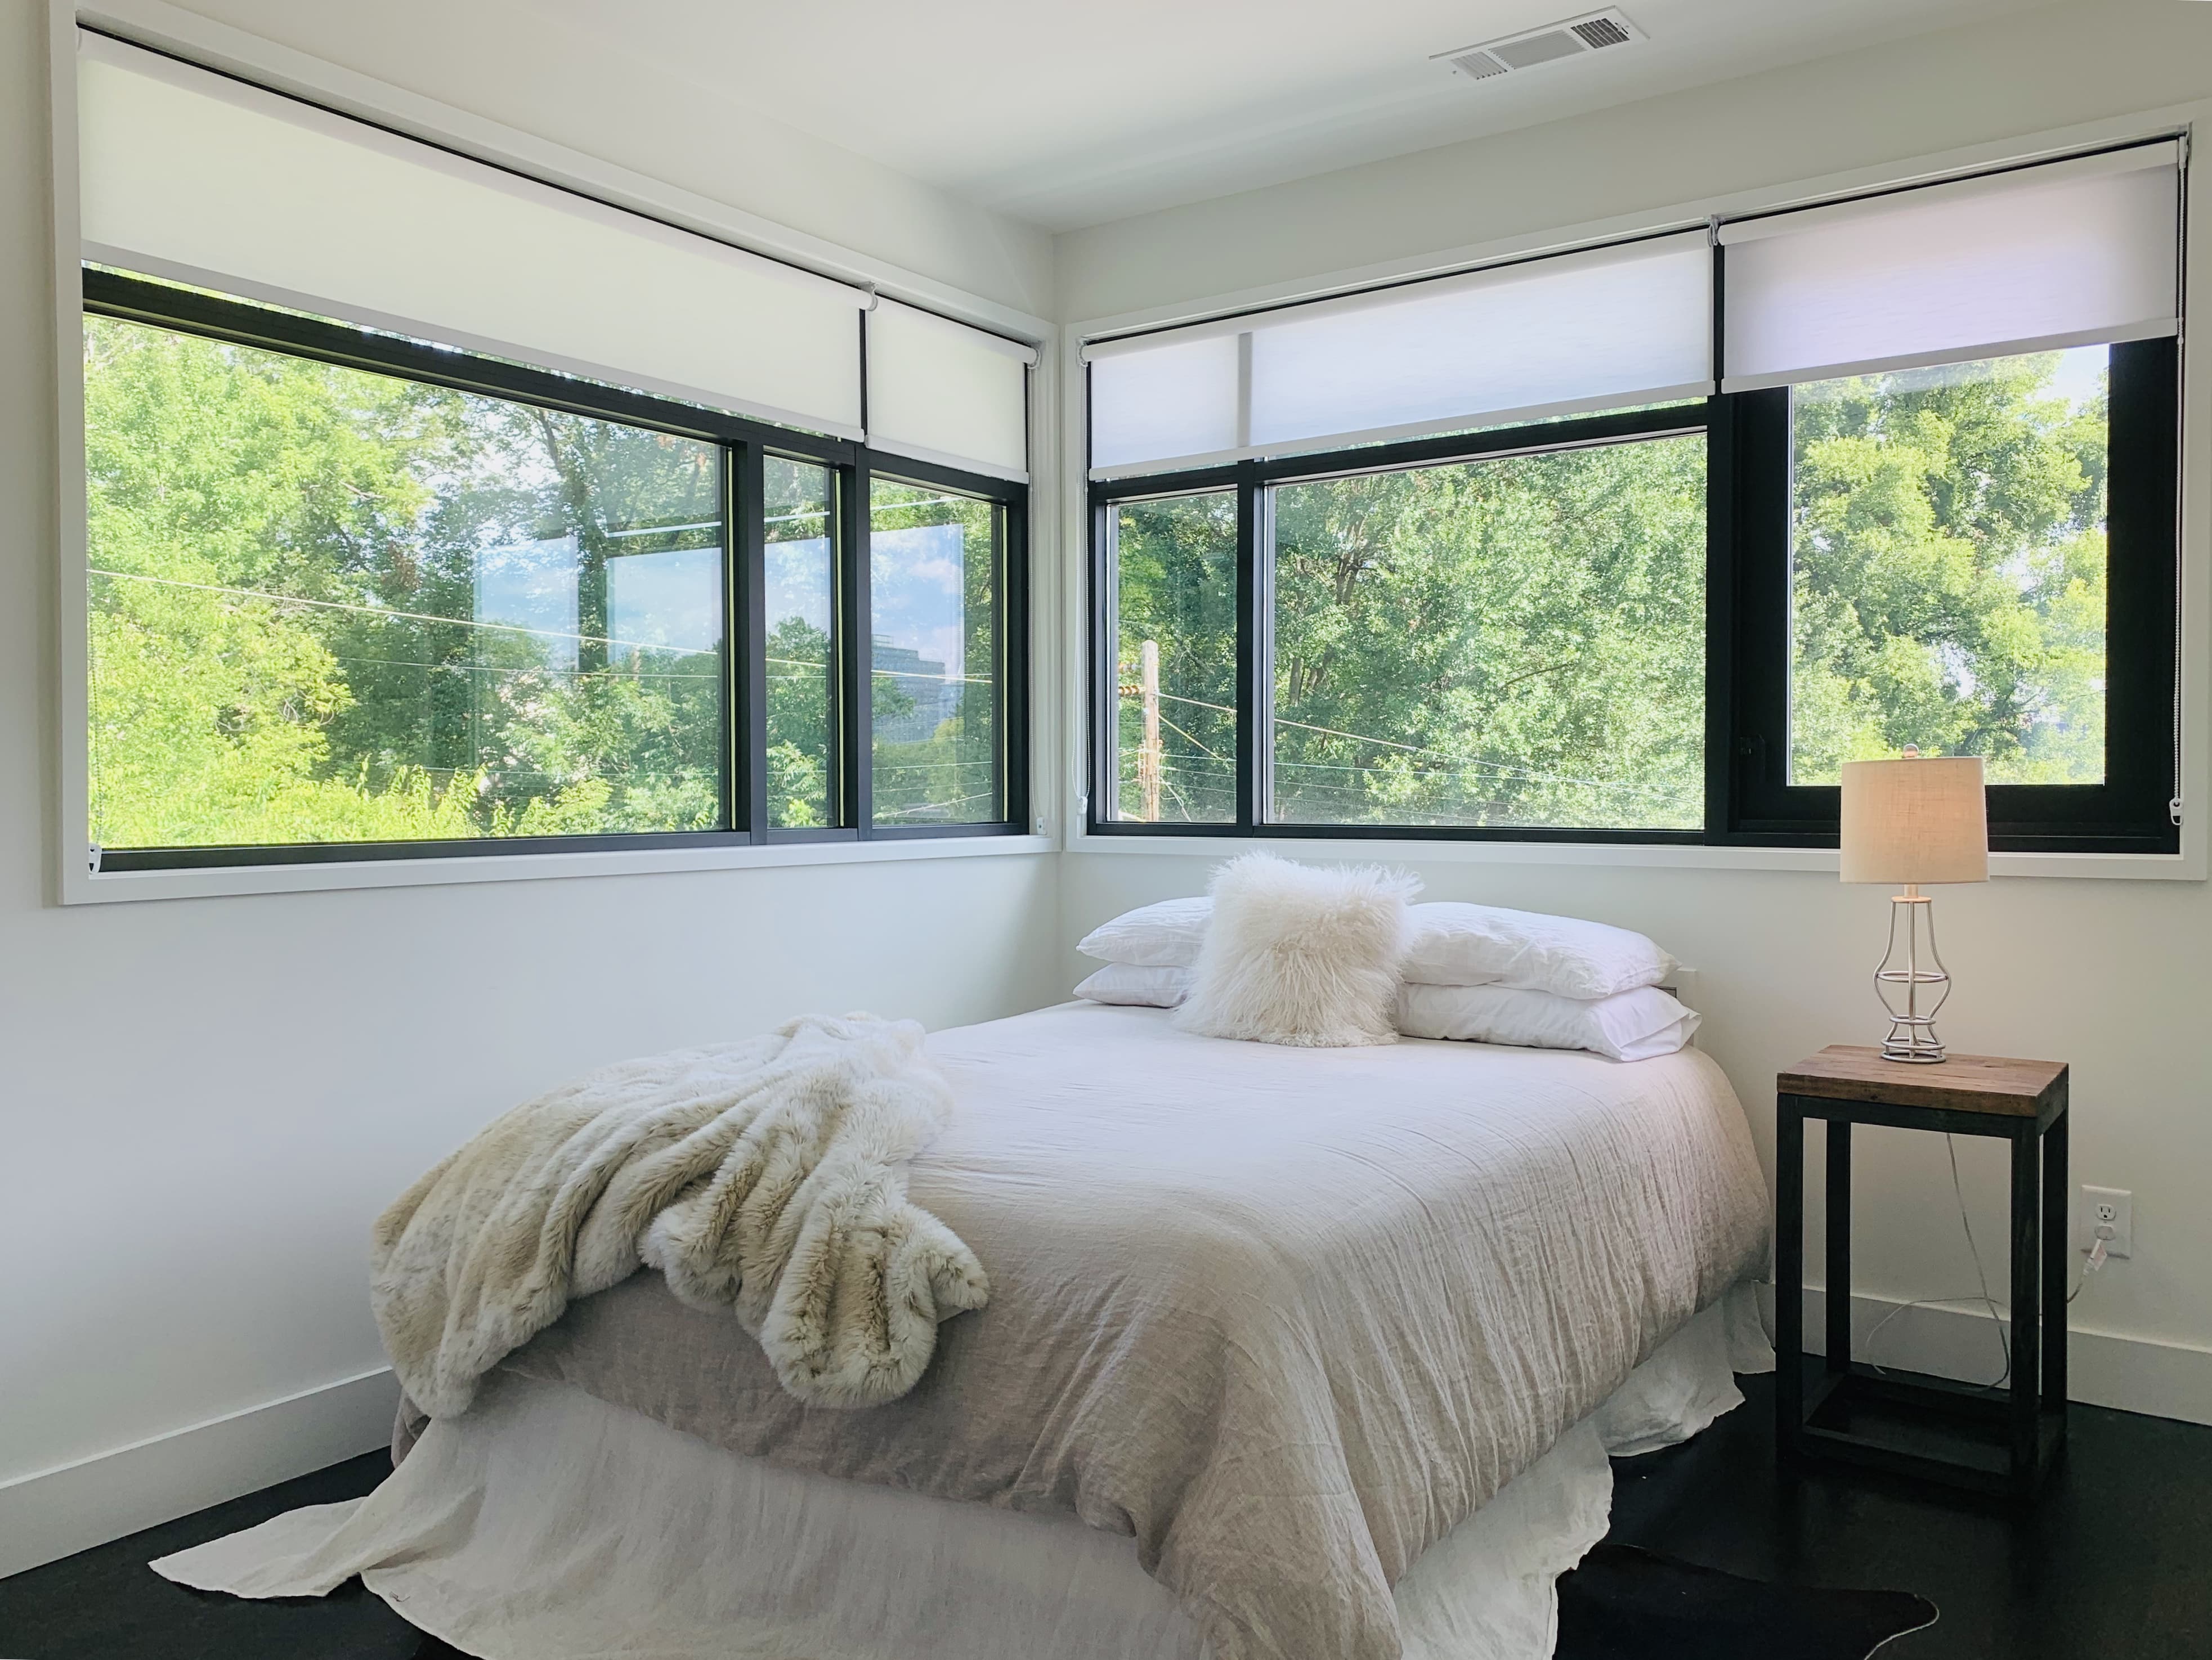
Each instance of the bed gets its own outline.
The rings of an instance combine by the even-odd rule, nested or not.
[[[1763,1262],[1767,1202],[1741,1108],[1717,1065],[1696,1050],[1627,1066],[1586,1055],[1419,1040],[1354,1050],[1292,1050],[1182,1034],[1158,1010],[1077,1003],[932,1036],[960,1106],[951,1127],[915,1162],[909,1193],[974,1247],[993,1279],[990,1306],[946,1324],[931,1370],[903,1399],[856,1413],[805,1408],[780,1390],[763,1355],[728,1319],[684,1306],[648,1272],[584,1302],[503,1363],[470,1414],[398,1435],[399,1474],[366,1502],[301,1513],[162,1563],[173,1578],[251,1595],[302,1594],[361,1572],[409,1617],[469,1651],[495,1657],[773,1655],[780,1660],[1048,1654],[1134,1660],[1379,1660],[1544,1642],[1551,1579],[1604,1530],[1605,1455],[1692,1432],[1734,1399],[1729,1365],[1748,1366],[1758,1342],[1730,1291]]]

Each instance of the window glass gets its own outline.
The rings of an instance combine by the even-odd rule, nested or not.
[[[1705,440],[1701,433],[1284,485],[1273,490],[1274,621],[1271,816],[1293,823],[1671,829],[1698,827],[1704,819]]]
[[[92,835],[105,847],[244,845],[701,830],[722,823],[723,484],[717,446],[94,315],[85,318]]]
[[[1003,510],[994,503],[937,488],[876,477],[871,481],[872,783],[874,821],[884,825],[996,822],[1006,816],[1000,748],[997,583],[1004,533]]]
[[[2092,347],[1808,384],[1791,393],[1794,457],[1790,767],[1793,784],[1835,784],[1842,760],[1894,755],[1910,745],[1928,754],[1980,754],[1991,784],[2099,784],[2105,776],[2106,578],[2105,514],[2109,348]]]
[[[772,456],[764,458],[768,820],[773,828],[821,827],[836,823],[835,801],[836,666],[832,648],[837,591],[833,477],[825,466]]]
[[[1119,501],[1109,506],[1109,638],[1116,641],[1114,795],[1106,816],[1141,822],[1231,822],[1237,815],[1237,502],[1234,490],[1153,500]]]

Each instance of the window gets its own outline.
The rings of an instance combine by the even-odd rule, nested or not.
[[[1019,661],[1000,633],[1019,582],[1020,485],[937,469],[928,487],[875,483],[878,696],[871,701],[842,693],[859,537],[845,534],[841,506],[866,472],[869,451],[639,395],[96,269],[85,273],[89,830],[104,870],[253,863],[871,835],[880,821],[918,833],[1010,829],[1006,747],[1022,706],[1003,693]],[[842,757],[877,754],[878,818],[856,817]],[[758,566],[741,555],[757,524]]]
[[[1093,827],[1139,834],[1153,826],[1213,833],[1700,839],[1706,810],[1707,401],[1700,400],[1239,466],[1231,484],[1164,491],[1161,480],[1109,480],[1094,486],[1097,708]]]
[[[1723,224],[1716,239],[1672,235],[1110,341],[1087,348],[1093,452],[1091,829],[1098,833],[1482,837],[1834,845],[1841,762],[1911,751],[1984,757],[1996,849],[2155,853],[2176,851],[2179,148],[2164,142]]]
[[[877,292],[82,28],[69,100],[82,280],[87,506],[85,796],[90,873],[431,857],[1007,833],[1028,827],[1026,518],[1032,347]]]
[[[2177,847],[2176,791],[2178,353],[2173,339],[2154,338],[1817,381],[1727,397],[1736,481],[1722,572],[1735,621],[1726,776],[1728,839],[1753,842],[1832,841],[1840,761],[1904,752],[1981,754],[1988,772],[1992,846],[2021,851],[2171,852]]]
[[[1703,816],[1705,439],[1698,433],[1273,486],[1271,820],[1285,824],[1698,828]]]
[[[836,632],[837,572],[835,476],[827,466],[772,456],[764,463],[767,730],[767,815],[772,829],[817,828],[837,823],[837,666],[831,644]]]
[[[1006,816],[1001,662],[1004,650],[999,574],[1007,548],[1005,506],[939,486],[872,478],[870,496],[870,617],[873,735],[871,788],[874,822],[892,827],[989,822]]]
[[[1901,753],[1982,755],[1990,784],[2100,785],[2106,780],[2107,378],[2110,348],[2095,346],[1798,385],[1792,392],[1792,609],[1789,772],[1793,785],[1834,785],[1841,761]]]
[[[1235,491],[1215,492],[1116,502],[1108,512],[1109,637],[1115,642],[1112,794],[1105,804],[1108,817],[1139,822],[1232,823],[1237,816],[1237,497]]]

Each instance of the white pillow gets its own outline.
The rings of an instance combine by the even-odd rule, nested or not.
[[[1109,962],[1074,987],[1075,997],[1106,1004],[1172,1008],[1181,1003],[1187,996],[1193,977],[1192,969],[1170,966],[1150,966]]]
[[[1196,963],[1213,904],[1210,898],[1198,897],[1164,900],[1126,912],[1094,929],[1077,946],[1084,954],[1109,962],[1188,968]]]
[[[1419,889],[1415,878],[1373,868],[1316,868],[1255,851],[1218,869],[1210,885],[1214,905],[1188,998],[1170,1019],[1183,1031],[1297,1046],[1336,1047],[1384,1044],[1396,1040],[1394,1016],[1407,899]]]
[[[1595,922],[1448,900],[1413,906],[1408,912],[1409,942],[1401,973],[1410,983],[1455,985],[1497,984],[1588,1000],[1656,984],[1676,966],[1673,959],[1649,938],[1633,931]]]
[[[1686,1045],[1699,1023],[1699,1015],[1657,987],[1644,986],[1595,1000],[1579,1000],[1537,991],[1498,985],[1444,985],[1409,983],[1403,987],[1398,1013],[1398,1027],[1405,1035],[1542,1048],[1588,1050],[1621,1062],[1647,1059],[1675,1052]]]

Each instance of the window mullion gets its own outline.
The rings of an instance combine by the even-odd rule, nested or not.
[[[747,443],[731,447],[727,465],[732,482],[731,530],[733,625],[732,773],[726,793],[732,804],[731,823],[758,843],[768,840],[767,730],[768,720],[764,457],[760,445]]]
[[[1263,819],[1261,748],[1269,724],[1266,714],[1272,700],[1267,664],[1271,656],[1267,637],[1273,623],[1266,593],[1270,585],[1264,548],[1265,488],[1256,464],[1248,461],[1238,465],[1237,578],[1237,831],[1250,834]]]
[[[841,808],[843,822],[865,839],[872,833],[872,604],[871,591],[870,471],[865,454],[839,475],[839,489],[842,619],[839,660],[844,670],[840,727],[842,737]]]
[[[1094,494],[1091,500],[1089,571],[1090,736],[1088,825],[1093,829],[1118,817],[1120,697],[1118,550],[1118,508]]]

